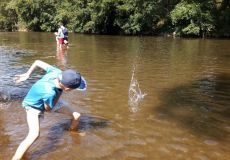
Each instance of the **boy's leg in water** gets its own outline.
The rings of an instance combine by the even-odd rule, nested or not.
[[[26,138],[22,141],[17,150],[12,160],[20,160],[23,156],[25,153],[37,138],[38,138],[39,134],[40,127],[39,116],[41,112],[41,111],[31,108],[27,109],[26,108],[27,116],[27,121],[29,129],[29,132]]]
[[[67,105],[69,104],[61,100],[59,100],[57,104],[55,106],[53,110],[55,112],[61,113],[66,115],[72,118],[70,126],[70,130],[72,131],[77,130],[77,128],[81,114],[75,111]]]

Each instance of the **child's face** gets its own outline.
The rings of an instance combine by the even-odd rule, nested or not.
[[[62,90],[66,91],[70,91],[74,89],[70,88],[69,88],[65,86],[61,83],[59,81],[59,84]]]
[[[64,91],[70,91],[74,89],[71,88],[65,87]]]

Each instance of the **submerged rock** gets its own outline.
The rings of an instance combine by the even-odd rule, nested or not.
[[[16,87],[6,87],[4,88],[0,88],[0,102],[5,102],[10,101],[23,99],[26,95],[29,89]]]

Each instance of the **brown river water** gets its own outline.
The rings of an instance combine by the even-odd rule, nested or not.
[[[67,131],[69,119],[63,115],[56,113],[46,113],[44,118],[41,122],[41,130],[39,139],[33,144],[24,159],[37,160],[230,160],[230,40],[222,39],[185,39],[165,37],[144,37],[110,36],[69,34],[70,44],[68,49],[61,50],[57,48],[54,33],[13,33],[1,32],[0,37],[0,90],[6,94],[18,94],[19,98],[23,93],[16,93],[21,89],[27,89],[42,75],[39,70],[28,80],[20,84],[15,84],[12,79],[15,74],[25,73],[34,60],[39,59],[63,69],[72,68],[79,70],[88,82],[88,89],[84,92],[74,91],[63,94],[63,99],[68,102],[71,107],[87,116],[81,120],[79,128],[86,133],[84,137]],[[21,99],[6,96],[0,103],[0,160],[10,160],[19,144],[24,138],[28,131],[25,112],[21,106]],[[133,106],[129,102],[136,100]]]

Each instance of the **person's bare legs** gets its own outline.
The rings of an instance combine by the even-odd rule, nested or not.
[[[29,109],[25,112],[27,112],[27,121],[29,129],[29,132],[27,136],[21,143],[17,149],[15,154],[12,159],[13,160],[20,160],[23,156],[25,153],[36,139],[38,138],[39,134],[40,127],[39,118],[39,113],[41,112],[35,109]]]
[[[55,111],[69,116],[72,118],[70,126],[70,130],[72,131],[77,130],[77,128],[81,114],[77,112],[72,110],[70,107],[66,106],[65,106]]]

